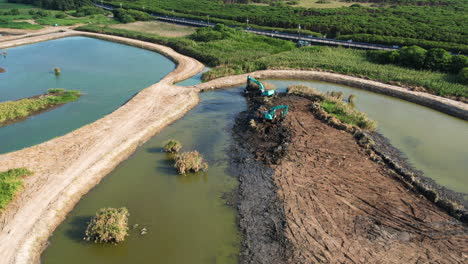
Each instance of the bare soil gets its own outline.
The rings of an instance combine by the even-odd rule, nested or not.
[[[238,208],[240,215],[239,224],[244,237],[241,259],[242,263],[466,263],[468,259],[468,231],[466,226],[420,195],[407,189],[404,184],[395,178],[395,172],[382,163],[372,161],[367,151],[358,145],[353,135],[334,128],[315,118],[311,111],[311,100],[296,96],[283,96],[274,100],[271,105],[286,104],[290,106],[289,113],[281,123],[265,123],[259,119],[258,102],[250,100],[250,110],[239,115],[234,132],[238,146],[232,151],[233,163],[239,174],[240,180]],[[257,118],[257,125],[254,129],[249,123],[252,118]]]
[[[195,32],[196,28],[192,27],[174,24],[157,21],[147,21],[145,22],[141,21],[125,24],[118,24],[110,26],[113,28],[136,31],[139,32],[155,34],[166,37],[181,37],[189,35]]]

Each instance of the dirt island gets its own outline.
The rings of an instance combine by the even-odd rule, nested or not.
[[[360,145],[353,134],[332,127],[314,115],[312,109],[313,103],[310,99],[295,95],[280,95],[266,101],[266,105],[289,105],[289,111],[283,121],[274,122],[262,121],[261,114],[265,108],[258,99],[248,98],[249,110],[238,115],[234,130],[235,144],[232,151],[233,165],[238,172],[240,180],[238,207],[240,215],[240,229],[244,236],[240,263],[466,263],[468,256],[468,231],[465,224],[457,220],[397,179],[396,172],[382,162],[376,162],[372,153]]]

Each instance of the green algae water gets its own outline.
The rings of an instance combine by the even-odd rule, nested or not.
[[[223,193],[231,191],[237,184],[236,179],[228,174],[228,155],[230,140],[230,131],[236,114],[246,109],[246,104],[238,88],[212,91],[200,94],[200,103],[184,117],[165,129],[142,146],[127,160],[122,163],[88,194],[84,196],[74,209],[52,235],[49,246],[42,255],[42,264],[68,263],[105,264],[145,264],[149,263],[194,264],[224,264],[237,263],[240,240],[237,230],[235,210],[224,204]],[[106,245],[87,243],[82,240],[86,223],[100,207],[121,207],[126,206],[129,210],[130,235],[125,242],[118,245]],[[162,152],[163,142],[172,138],[180,140],[183,146],[182,151],[191,150],[199,150],[209,164],[209,168],[206,172],[182,176],[177,174],[167,154]],[[140,235],[140,231],[144,226],[149,232],[145,235]],[[183,84],[194,84],[197,80],[190,79]],[[137,223],[136,229],[131,227]]]
[[[356,109],[365,113],[378,123],[378,131],[390,140],[391,144],[403,152],[413,166],[441,185],[458,192],[468,194],[468,122],[419,105],[395,98],[363,90],[340,85],[321,82],[295,81],[284,80],[267,80],[276,86],[280,91],[293,84],[304,84],[323,92],[330,91],[342,91],[346,97],[352,94],[356,94],[355,105]]]
[[[19,99],[45,93],[49,88],[62,88],[80,91],[83,95],[78,100],[41,114],[27,118],[27,120],[0,128],[0,153],[5,153],[40,143],[65,134],[86,124],[90,123],[115,110],[140,90],[156,82],[175,68],[174,63],[165,57],[157,53],[133,47],[115,43],[86,37],[70,37],[6,49],[8,53],[6,58],[0,58],[0,66],[6,69],[5,73],[0,73],[0,102]],[[60,68],[61,72],[60,76],[56,77],[53,72],[54,67]]]

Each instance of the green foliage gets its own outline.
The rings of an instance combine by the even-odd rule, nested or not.
[[[366,51],[331,47],[309,47],[297,48],[290,42],[255,35],[236,30],[234,34],[224,39],[205,42],[182,38],[166,38],[155,35],[90,25],[78,28],[80,30],[102,33],[138,39],[168,46],[185,55],[193,57],[214,68],[203,74],[203,81],[234,74],[239,74],[269,68],[287,68],[310,69],[319,68],[349,75],[365,76],[378,81],[416,87],[423,87],[435,94],[443,96],[449,96],[468,97],[468,91],[464,85],[454,83],[457,77],[453,75],[405,68],[394,65],[384,65],[369,61]]]
[[[265,63],[268,68],[326,69],[331,71],[348,75],[360,76],[364,76],[371,79],[387,83],[417,87],[424,87],[429,92],[442,96],[451,96],[468,98],[468,88],[464,85],[455,83],[457,76],[450,74],[405,68],[390,64],[384,65],[369,61],[366,51],[341,48],[325,47],[305,47],[259,59],[260,61]]]
[[[424,64],[426,59],[426,55],[427,51],[424,49],[420,47],[416,46],[411,46],[409,47],[403,47],[399,52],[399,62],[401,65],[417,69],[421,69],[424,68]]]
[[[24,168],[20,168],[18,169],[12,169],[5,172],[0,172],[0,210],[4,209],[14,196],[22,187],[22,177],[27,176],[32,174],[32,172]]]
[[[5,123],[17,119],[26,117],[36,112],[40,111],[62,104],[76,100],[79,98],[80,94],[78,91],[59,89],[49,89],[47,94],[35,97],[22,99],[21,100],[1,102],[0,105],[0,126]]]
[[[91,5],[91,1],[89,0],[8,0],[9,2],[14,3],[18,3],[38,6],[39,7],[47,9],[64,10],[71,10],[76,9],[83,6],[90,5]]]
[[[449,66],[449,72],[453,73],[457,73],[461,71],[460,70],[466,67],[468,67],[468,59],[466,56],[460,55],[454,55],[456,56],[452,56],[451,59]]]
[[[208,169],[208,165],[207,163],[203,161],[203,157],[201,155],[198,151],[192,151],[188,152],[184,152],[175,156],[175,162],[174,166],[177,170],[179,174],[184,174],[188,173],[193,172],[203,171]]]
[[[62,19],[66,17],[66,14],[62,13],[59,13],[55,15],[55,19],[56,18]]]
[[[118,243],[123,242],[128,234],[128,219],[129,213],[126,207],[120,208],[103,208],[99,210],[93,218],[92,218],[85,231],[85,240],[90,241],[97,243]]]
[[[444,71],[448,71],[448,67],[450,62],[451,62],[451,56],[448,52],[443,49],[437,48],[433,48],[435,49],[431,49],[427,52],[424,64],[424,68],[434,70]]]
[[[331,97],[326,97],[320,104],[323,110],[340,120],[340,121],[348,124],[357,126],[363,129],[370,130],[375,130],[376,126],[375,122],[371,120],[363,113],[356,110],[349,105],[345,103],[338,99]]]
[[[351,35],[350,39],[356,40],[353,36],[357,34],[367,34],[400,38],[403,42],[404,38],[459,44],[468,44],[468,33],[466,25],[466,16],[465,11],[468,6],[468,2],[463,0],[425,1],[426,0],[384,1],[393,5],[378,8],[366,7],[344,7],[327,9],[294,7],[276,3],[268,6],[262,5],[226,4],[222,1],[212,0],[141,0],[135,1],[123,0],[105,1],[117,7],[123,2],[123,7],[141,10],[144,5],[146,11],[162,15],[174,15],[203,20],[209,15],[212,22],[246,27],[246,19],[249,19],[249,26],[254,25],[280,28],[297,29],[299,24],[304,29],[334,37],[341,35]],[[420,45],[417,43],[403,43],[399,46]]]
[[[353,101],[355,96],[350,94],[349,99],[347,99],[351,102],[347,104],[342,101],[343,93],[339,92],[332,91],[325,94],[317,91],[315,88],[304,85],[292,85],[287,87],[287,93],[302,96],[320,102],[320,106],[324,111],[340,120],[341,122],[352,125],[357,126],[363,129],[370,130],[375,130],[376,126],[376,123],[368,118],[365,114],[354,109],[354,104],[350,101]]]
[[[136,21],[144,21],[155,20],[152,16],[147,13],[135,10],[118,8],[114,10],[113,9],[114,16],[116,19],[123,23],[130,23]]]
[[[103,9],[93,6],[83,6],[79,8],[74,12],[73,11],[73,16],[78,17],[83,17],[87,16],[100,14],[104,14],[104,13]]]
[[[399,64],[407,67],[419,69],[420,68],[436,71],[447,72],[456,74],[463,68],[468,66],[468,57],[461,55],[457,55],[453,56],[443,49],[437,48],[429,49],[428,51],[416,46],[405,47],[399,51],[369,51],[368,55],[371,61],[384,64],[390,63],[393,64]],[[421,67],[422,58],[424,57],[424,62]],[[414,63],[415,59],[418,62]]]
[[[466,68],[461,69],[459,74],[458,76],[460,80],[460,82],[467,84],[468,84],[468,67],[464,67]]]
[[[182,146],[180,142],[176,140],[172,139],[165,144],[163,148],[165,152],[172,153],[178,153]]]

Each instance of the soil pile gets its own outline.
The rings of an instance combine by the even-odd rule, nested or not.
[[[314,117],[311,111],[312,100],[284,94],[264,103],[263,98],[249,97],[249,112],[239,115],[234,133],[239,146],[237,151],[233,153],[241,177],[239,205],[241,231],[245,234],[241,260],[245,263],[466,263],[468,248],[468,232],[466,227],[420,195],[408,190],[401,182],[395,179],[395,173],[383,164],[372,161],[368,151],[358,145],[353,135],[331,127]],[[288,115],[282,122],[268,123],[257,117],[261,104],[272,105],[286,104],[290,106]],[[256,117],[258,118],[253,127],[250,120]]]

